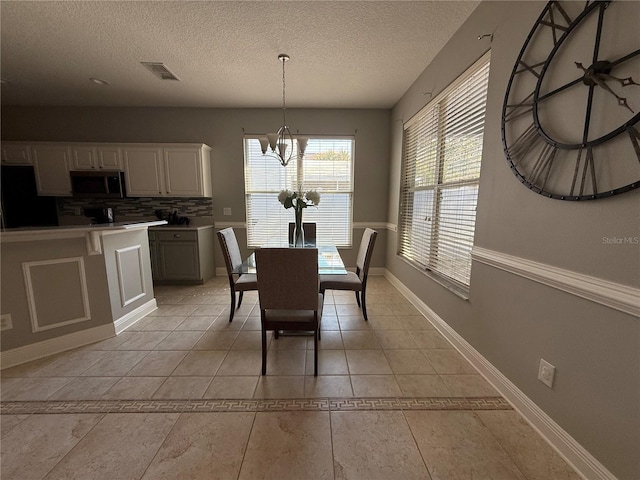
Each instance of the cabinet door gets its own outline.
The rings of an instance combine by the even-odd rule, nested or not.
[[[166,186],[166,191],[168,195],[173,197],[182,196],[192,197],[203,196],[203,174],[201,148],[195,148],[165,147],[164,152],[164,163]]]
[[[160,262],[161,276],[164,279],[187,280],[197,280],[200,278],[197,242],[181,242],[171,241],[169,242],[160,242],[158,245],[159,249],[158,254]]]
[[[65,146],[48,146],[41,145],[33,147],[33,156],[38,194],[52,196],[71,196],[71,185],[69,171],[70,163],[70,149]]]
[[[115,170],[119,171],[123,170],[122,161],[122,152],[121,148],[114,146],[97,146],[98,162],[98,168],[106,170]]]
[[[30,148],[28,145],[22,145],[2,144],[2,164],[11,165],[31,165],[32,163]]]
[[[160,148],[148,147],[125,147],[123,151],[125,178],[128,196],[136,197],[156,197],[165,195],[165,190],[163,177],[162,156],[162,151]]]
[[[77,170],[92,170],[97,168],[97,152],[95,147],[89,146],[73,146],[71,148],[73,164],[72,169]]]

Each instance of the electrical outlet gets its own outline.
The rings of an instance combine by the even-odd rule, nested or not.
[[[223,210],[223,215],[227,216],[231,216],[232,215],[232,211],[230,207],[224,207]]]
[[[0,317],[0,331],[8,330],[13,328],[12,319],[11,314],[2,314]]]
[[[539,369],[538,374],[538,379],[543,383],[550,388],[553,388],[553,385],[555,373],[555,367],[543,359],[540,359]]]

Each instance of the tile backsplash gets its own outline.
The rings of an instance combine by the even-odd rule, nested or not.
[[[111,207],[114,212],[114,217],[118,222],[130,219],[156,219],[155,210],[161,210],[166,214],[177,211],[178,216],[185,216],[191,219],[202,217],[213,218],[213,202],[211,198],[189,197],[191,198],[138,197],[134,198],[114,199],[81,199],[57,198],[58,215],[62,217],[77,216],[78,209],[81,213],[84,208],[102,208]]]

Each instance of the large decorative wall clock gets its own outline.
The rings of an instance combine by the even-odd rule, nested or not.
[[[532,191],[554,199],[571,200],[597,199],[629,191],[640,186],[640,48],[639,34],[640,2],[608,1],[583,2],[571,1],[563,2],[551,1],[546,6],[530,32],[520,52],[509,80],[502,111],[502,138],[504,150],[511,169],[518,179]]]

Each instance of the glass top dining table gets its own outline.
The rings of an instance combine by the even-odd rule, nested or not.
[[[319,274],[347,275],[347,271],[344,265],[341,257],[335,245],[309,245],[304,248],[318,248],[318,266]],[[234,273],[256,273],[256,267],[255,254],[253,253],[246,258],[240,266],[234,269]],[[260,248],[295,248],[288,244],[269,243]]]

